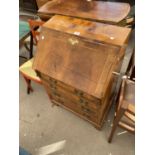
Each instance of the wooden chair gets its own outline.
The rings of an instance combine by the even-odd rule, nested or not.
[[[130,2],[131,8],[130,12],[126,19],[126,27],[129,27],[133,29],[135,28],[135,4],[131,4]],[[132,2],[134,3],[133,0]]]
[[[40,31],[39,33],[38,28],[42,26],[44,23],[43,21],[38,21],[29,19],[28,21],[30,28],[31,31],[33,36],[34,42],[35,40],[34,44],[37,45],[39,39]]]
[[[130,79],[134,81],[135,81],[135,49],[132,50],[134,50],[131,58],[127,69],[126,74],[128,77]]]
[[[35,71],[32,69],[33,59],[35,58],[31,58],[31,59],[27,61],[23,64],[20,66],[19,70],[20,72],[23,76],[27,84],[27,92],[29,95],[30,91],[34,92],[33,91],[31,84],[31,80],[37,83],[42,84],[41,80],[40,79],[37,75]],[[37,45],[39,36],[40,32],[39,34],[38,28],[45,22],[39,21],[37,21],[29,19],[28,21],[29,23],[30,29],[32,33],[34,41],[35,41],[34,44]]]
[[[30,51],[29,55],[31,55],[29,57],[31,57],[32,54],[31,54],[31,50],[33,50],[33,47],[31,47],[33,43],[31,39],[33,39],[33,37],[30,32],[30,35],[29,32],[26,36],[22,36],[24,37],[20,39],[22,40],[19,40],[19,48],[24,47],[29,53]],[[23,21],[23,27],[24,25],[27,29],[28,24],[28,20],[31,19],[32,20],[36,20],[39,18],[35,15],[31,15],[23,14],[20,13],[19,18],[19,24],[21,22],[22,23]],[[23,56],[20,55],[20,59],[21,58],[27,59],[27,57]]]
[[[116,107],[115,117],[113,122],[113,126],[108,140],[109,144],[111,142],[115,131],[117,127],[118,126],[119,126],[132,133],[135,133],[135,82],[125,78],[125,79],[122,80],[122,84],[119,97],[117,106]]]
[[[135,27],[135,17],[133,16],[128,16],[126,19],[126,27],[128,27],[134,29]]]

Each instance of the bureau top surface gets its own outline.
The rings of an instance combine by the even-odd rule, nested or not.
[[[38,10],[39,13],[48,14],[55,14],[71,16],[76,17],[83,18],[91,20],[99,21],[100,22],[117,23],[124,19],[128,14],[130,10],[130,5],[127,3],[109,2],[98,1],[88,0],[53,0],[48,2],[44,5]]]
[[[105,92],[110,79],[111,79],[111,74],[114,66],[120,53],[120,46],[115,46],[118,44],[123,45],[130,32],[130,29],[93,22],[88,21],[64,16],[56,15],[42,26],[39,41],[37,46],[37,50],[34,61],[33,66],[34,69],[64,83],[84,92],[98,98],[101,98]],[[116,39],[112,40],[109,40],[109,36],[112,36]]]
[[[107,43],[120,46],[123,46],[126,42],[127,41],[130,34],[131,30],[130,28],[126,28],[113,25],[106,24],[80,19],[75,18],[66,16],[56,15],[55,15],[42,26],[44,27],[71,34],[76,35],[77,35],[80,37],[82,37],[96,41],[101,42]]]

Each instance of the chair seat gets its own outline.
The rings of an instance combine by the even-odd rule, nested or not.
[[[38,77],[36,73],[32,68],[32,66],[34,58],[33,58],[29,60],[28,61],[21,65],[19,69],[22,74],[26,77],[39,83],[41,83],[41,81],[39,77]]]

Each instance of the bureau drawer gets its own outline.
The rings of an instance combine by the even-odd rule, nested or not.
[[[71,101],[76,103],[78,106],[82,107],[86,107],[92,111],[97,112],[98,112],[99,109],[100,111],[100,105],[95,103],[91,101],[90,101],[82,96],[81,97],[76,95],[77,94],[74,94],[70,92],[69,92],[61,87],[57,85],[52,83],[48,83],[44,81],[44,85],[46,85],[51,93],[55,94],[57,96],[62,96],[64,98],[70,99]]]
[[[61,82],[47,76],[43,74],[41,74],[41,77],[45,83],[51,87],[60,87],[58,88],[62,89],[67,92],[70,93],[71,96],[73,96],[73,95],[78,97],[79,100],[80,98],[80,102],[83,102],[84,99],[87,104],[87,102],[90,103],[95,104],[91,106],[96,106],[94,107],[98,108],[100,107],[102,102],[101,103],[101,99],[98,99],[90,95],[84,93],[76,89]]]
[[[92,110],[86,108],[86,107],[79,106],[74,102],[69,99],[63,98],[64,97],[54,96],[53,94],[52,98],[53,96],[53,100],[57,101],[60,105],[61,104],[66,107],[72,111],[76,112],[77,113],[83,117],[84,117],[89,120],[95,122],[97,122],[98,118],[98,114],[93,111],[90,111]]]
[[[64,105],[66,107],[72,111],[73,111],[90,120],[94,122],[97,122],[98,118],[98,112],[97,110],[93,110],[88,107],[84,106],[79,104],[74,100],[73,99],[66,96],[62,95],[63,94],[50,88],[49,86],[45,85],[44,85],[49,94],[52,96],[52,99],[60,104]]]

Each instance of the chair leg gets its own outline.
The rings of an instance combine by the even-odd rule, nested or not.
[[[24,75],[24,78],[27,84],[27,94],[30,94],[30,92],[33,92],[33,88],[31,86],[31,80],[27,79]]]
[[[27,93],[28,94],[30,94],[31,90],[33,93],[33,90],[31,86],[31,80],[28,80]]]
[[[110,135],[108,139],[108,142],[111,143],[114,133],[120,120],[123,115],[125,110],[121,108],[120,109],[117,113],[115,119],[114,117],[113,125]]]
[[[27,43],[30,44],[30,42],[26,42],[25,41],[24,46],[26,49],[26,50],[30,52],[30,48],[28,47]]]

